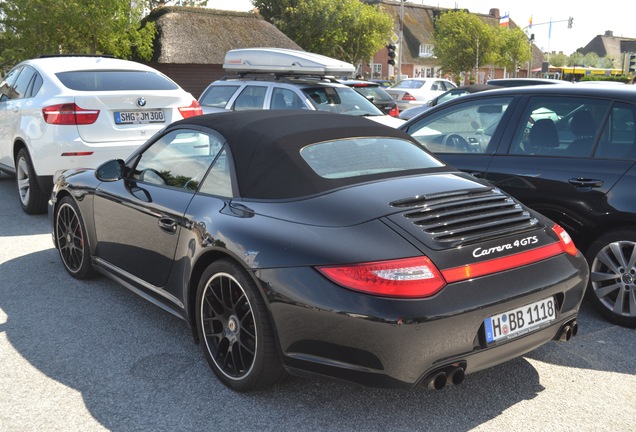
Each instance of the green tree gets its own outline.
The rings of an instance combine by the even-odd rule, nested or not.
[[[305,50],[351,62],[356,65],[370,58],[385,45],[393,30],[393,23],[390,16],[382,11],[378,5],[366,4],[356,0],[254,0],[253,3],[264,18],[271,22]]]
[[[550,54],[549,58],[549,62],[551,66],[560,67],[566,66],[568,61],[568,56],[562,53],[559,53],[555,54]]]
[[[531,56],[531,47],[527,35],[519,28],[512,29],[506,28],[500,28],[496,31],[500,46],[498,55],[495,64],[504,67],[510,71],[516,76],[517,71],[519,67],[530,60]]]
[[[435,55],[442,69],[457,74],[475,69],[476,70],[483,65],[494,64],[498,57],[499,44],[497,39],[498,29],[489,25],[474,14],[461,10],[455,10],[443,13],[435,20],[435,32],[433,36],[435,47]]]
[[[122,58],[130,58],[134,55],[142,59],[150,59],[153,51],[152,47],[155,31],[154,23],[150,23],[140,29],[143,8],[141,4],[135,5],[128,0],[110,0],[106,2],[96,2],[92,0],[69,0],[61,2],[46,0],[13,0],[9,2],[4,2],[2,22],[5,32],[4,49],[1,57],[19,60],[35,57],[44,54],[109,54]]]

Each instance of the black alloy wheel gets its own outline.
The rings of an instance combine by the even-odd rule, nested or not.
[[[224,259],[210,265],[204,273],[199,283],[196,308],[197,329],[205,356],[215,374],[225,385],[237,391],[255,390],[267,387],[280,381],[285,375],[275,344],[271,322],[263,300],[255,284],[243,268],[233,261]]]
[[[57,207],[55,215],[55,228],[54,232],[56,245],[65,268],[69,274],[78,279],[85,279],[95,275],[86,239],[86,231],[76,203],[69,195],[61,199]]]
[[[586,255],[590,268],[590,283],[586,294],[589,301],[599,313],[612,322],[627,327],[636,327],[636,232],[629,230],[617,230],[602,236],[591,244]]]

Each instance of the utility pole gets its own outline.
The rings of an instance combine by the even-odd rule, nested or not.
[[[396,82],[399,82],[401,79],[402,54],[403,50],[403,37],[404,9],[404,0],[401,0],[400,9],[399,35],[398,50],[398,61],[396,78]]]

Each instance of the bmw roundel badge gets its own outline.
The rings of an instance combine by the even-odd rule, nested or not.
[[[146,105],[146,101],[144,97],[141,97],[137,99],[137,105],[141,107],[145,106]]]

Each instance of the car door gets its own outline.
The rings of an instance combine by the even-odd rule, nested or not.
[[[183,228],[191,228],[192,223],[186,215],[186,211],[195,193],[222,145],[222,138],[214,134],[191,129],[178,129],[169,132],[157,139],[149,146],[130,164],[131,174],[119,181],[101,183],[97,190],[94,201],[94,215],[97,241],[96,254],[102,262],[126,276],[132,276],[158,288],[165,285],[171,270],[180,233]]]
[[[16,120],[19,115],[19,107],[15,104],[16,94],[14,90],[14,85],[18,77],[24,66],[20,65],[13,69],[8,73],[0,84],[0,165],[5,165],[8,169],[13,170],[14,166],[12,155],[12,147]]]
[[[559,97],[543,96],[529,97],[522,112],[511,125],[511,140],[493,158],[487,171],[485,178],[531,207],[556,221],[576,237],[576,233],[592,227],[588,221],[595,219],[592,214],[605,212],[608,193],[616,183],[633,165],[633,156],[627,156],[634,145],[634,120],[636,116],[635,108],[627,104],[615,104],[608,100],[559,95]],[[585,117],[587,136],[579,136],[581,113]]]

